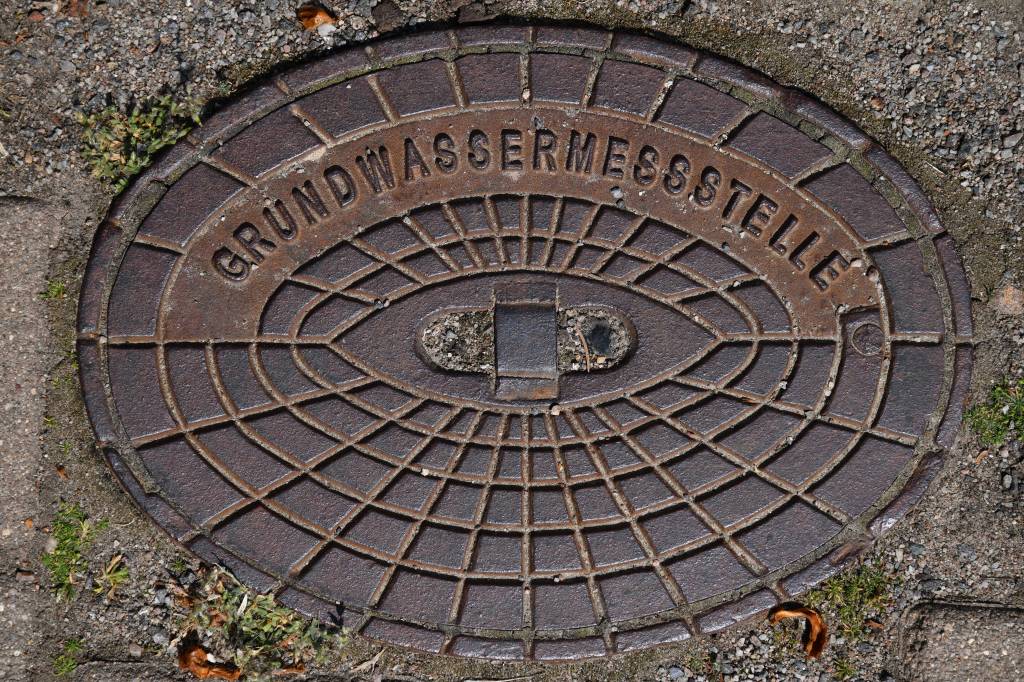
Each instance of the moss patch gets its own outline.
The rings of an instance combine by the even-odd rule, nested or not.
[[[74,672],[78,666],[78,655],[82,652],[83,648],[82,643],[76,639],[72,639],[65,642],[61,653],[53,659],[53,670],[55,675],[59,677],[70,677]]]
[[[49,279],[46,283],[45,289],[41,292],[40,296],[43,300],[50,301],[57,301],[63,299],[67,296],[67,287],[64,281],[57,279]]]
[[[808,595],[807,603],[824,614],[833,631],[840,635],[849,643],[855,643],[864,639],[872,630],[873,619],[882,614],[890,600],[895,578],[886,573],[878,563],[865,563],[857,568],[827,581],[819,588]]]
[[[42,562],[49,572],[52,588],[59,599],[68,600],[74,597],[88,567],[88,561],[84,554],[95,538],[96,534],[108,526],[106,521],[92,522],[76,504],[62,503],[52,524],[52,536],[56,543],[53,551],[42,556]]]
[[[983,444],[990,446],[998,446],[1003,444],[1012,430],[1019,434],[1024,432],[1024,378],[1014,381],[1004,380],[991,390],[987,402],[975,406],[968,413],[968,423],[978,434]]]
[[[135,106],[128,114],[111,106],[90,115],[79,114],[78,121],[83,128],[81,155],[91,165],[94,176],[111,184],[116,191],[123,189],[134,175],[150,164],[158,151],[173,144],[186,135],[192,126],[199,123],[198,107],[191,103],[180,103],[167,95]]]

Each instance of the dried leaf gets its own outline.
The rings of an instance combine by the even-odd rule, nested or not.
[[[277,676],[284,676],[294,674],[299,674],[303,673],[307,670],[304,665],[300,663],[294,665],[281,668],[277,670],[273,671],[272,675]]]
[[[373,657],[353,668],[351,672],[357,674],[368,672],[374,668],[382,656],[385,650],[381,650]]]
[[[317,3],[307,3],[298,8],[296,16],[306,30],[315,30],[320,26],[324,24],[335,24],[337,20],[327,9]]]
[[[176,606],[185,609],[191,609],[194,605],[194,599],[187,595],[174,594],[173,599]]]
[[[178,664],[181,669],[188,671],[200,679],[214,678],[228,680],[238,680],[241,675],[241,670],[233,665],[225,664],[209,663],[206,651],[197,644],[189,644],[178,651]]]
[[[788,602],[776,606],[769,613],[769,622],[773,625],[784,619],[797,618],[803,618],[806,623],[801,643],[808,658],[816,658],[820,656],[828,641],[828,629],[819,613],[813,609],[794,602]]]
[[[90,13],[89,0],[69,0],[64,9],[64,13],[69,16],[79,18],[84,18]]]
[[[56,465],[55,470],[57,474],[61,479],[66,480],[68,479],[68,475],[66,469],[63,465]]]

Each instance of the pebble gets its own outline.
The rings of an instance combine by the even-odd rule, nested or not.
[[[135,658],[139,658],[143,655],[144,651],[143,647],[139,643],[132,642],[128,648],[128,652],[131,657]]]
[[[1011,316],[1024,315],[1024,291],[1014,286],[1007,284],[1000,288],[995,294],[993,303],[997,311],[1001,314]]]

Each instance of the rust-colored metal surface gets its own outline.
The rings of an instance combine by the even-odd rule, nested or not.
[[[815,101],[728,62],[655,38],[580,27],[481,25],[417,34],[330,55],[263,83],[207,121],[120,197],[96,237],[80,302],[78,351],[86,402],[102,450],[127,491],[168,533],[207,560],[225,563],[246,583],[298,609],[377,639],[431,652],[495,659],[573,659],[629,651],[719,630],[799,594],[836,572],[850,550],[888,528],[919,498],[957,432],[970,375],[972,329],[968,286],[957,255],[923,193],[897,164],[856,128]],[[424,322],[457,309],[483,311],[492,347],[474,351],[494,364],[462,372],[429,361],[419,344]],[[592,372],[589,342],[572,372],[559,365],[558,317],[568,310],[608,309],[631,336],[608,367]]]

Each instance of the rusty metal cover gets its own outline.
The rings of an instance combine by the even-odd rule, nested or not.
[[[283,602],[373,638],[432,652],[496,659],[569,659],[623,652],[718,630],[805,591],[838,570],[850,544],[870,542],[918,500],[957,432],[971,369],[971,303],[962,265],[927,199],[906,172],[854,126],[812,99],[727,61],[651,37],[579,27],[480,25],[416,34],[330,55],[263,83],[205,122],[121,196],[95,238],[80,301],[78,348],[85,399],[103,453],[130,494],[168,533],[206,560],[224,563],[255,589],[274,591]]]

